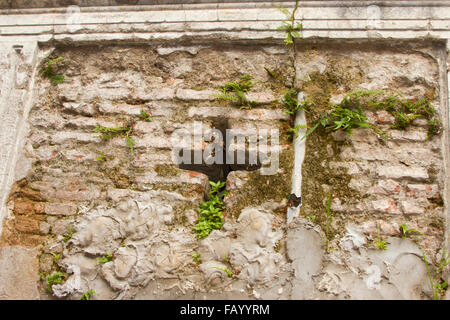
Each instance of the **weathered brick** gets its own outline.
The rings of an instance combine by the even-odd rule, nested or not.
[[[181,184],[198,184],[204,186],[208,185],[208,176],[202,173],[191,171],[185,171],[187,172],[180,171],[179,173],[172,176],[160,176],[154,172],[150,172],[146,174],[137,175],[135,180],[137,183],[152,184],[164,183]]]
[[[361,171],[358,165],[359,164],[357,164],[353,162],[342,162],[330,161],[329,164],[330,169],[337,170],[335,169],[343,168],[347,169],[347,174],[352,175],[357,175],[361,173]]]
[[[23,199],[19,199],[14,202],[14,213],[17,214],[26,214],[24,215],[33,214],[40,214],[44,213],[44,204],[40,202],[35,202]]]
[[[98,155],[98,154],[92,152],[88,152],[81,150],[72,149],[68,149],[66,150],[62,150],[61,152],[66,159],[79,162],[90,161],[88,160],[92,161],[96,159]]]
[[[409,199],[401,202],[403,213],[408,214],[422,214],[425,212],[425,208],[426,204],[425,205],[423,201],[418,201],[414,199]]]
[[[153,120],[149,122],[140,121],[135,124],[134,128],[134,132],[139,133],[146,133],[158,131],[161,131],[162,127],[164,126],[162,122],[157,120]],[[164,121],[165,125],[169,125],[168,121]]]
[[[133,158],[132,162],[132,166],[136,168],[147,168],[154,167],[154,165],[159,164],[166,164],[171,163],[172,158],[171,157],[171,153],[169,152],[164,152],[164,153],[161,151],[157,152],[154,150],[149,150],[142,153],[143,154],[138,154]]]
[[[248,179],[249,173],[245,171],[231,171],[227,177],[227,190],[237,190],[243,187],[247,181]]]
[[[56,200],[57,199],[69,201],[85,201],[92,200],[96,199],[100,197],[100,192],[98,189],[94,189],[82,190],[74,191],[61,189],[56,191],[55,191],[53,196]]]
[[[429,178],[428,174],[426,169],[421,167],[410,167],[399,165],[393,166],[379,166],[377,169],[377,173],[380,177],[385,178],[399,179],[406,178],[418,180],[425,180]]]
[[[341,199],[337,198],[332,199],[331,208],[334,211],[352,213],[360,213],[366,211],[366,207],[365,204],[361,203],[352,204],[342,203]]]
[[[285,114],[279,109],[258,109],[242,110],[237,108],[227,107],[191,107],[188,111],[188,116],[191,117],[216,118],[238,119],[255,120],[289,120],[289,116]]]
[[[98,133],[92,133],[74,132],[63,131],[59,132],[56,132],[52,137],[52,142],[56,144],[61,144],[69,142],[74,142],[79,141],[77,142],[92,143],[99,143],[101,140]]]
[[[177,112],[178,108],[178,107],[171,102],[169,101],[152,101],[151,103],[147,103],[146,106],[150,111],[150,115],[153,116],[158,117],[156,116],[163,117],[166,119],[171,117]]]
[[[209,100],[211,101],[216,99],[214,95],[217,94],[217,91],[211,90],[200,90],[182,89],[178,89],[176,92],[176,97],[181,100],[187,101],[200,100]]]
[[[246,95],[246,96],[248,100],[254,101],[260,104],[268,104],[272,103],[276,101],[276,98],[271,93],[267,92],[251,92]]]
[[[16,230],[17,230],[24,233],[35,234],[39,234],[40,230],[39,221],[30,217],[22,216],[17,216],[15,222],[15,226]]]
[[[60,235],[64,235],[70,232],[70,223],[68,220],[60,219],[53,223],[51,230],[53,234]]]
[[[401,212],[397,206],[396,202],[394,200],[390,199],[379,199],[381,200],[376,200],[371,202],[373,209],[378,212],[393,214],[400,214]]]
[[[394,236],[399,234],[399,227],[397,223],[392,223],[382,220],[377,220],[373,221],[367,221],[362,224],[361,227],[364,233],[373,235],[377,235],[379,230],[381,235],[382,234],[387,235]]]
[[[122,123],[108,121],[104,121],[104,120],[91,117],[80,117],[79,115],[79,117],[67,120],[65,124],[67,128],[68,127],[77,128],[88,129],[92,131],[92,129],[99,125],[106,127],[117,127],[122,126]]]
[[[45,206],[45,213],[49,215],[58,215],[65,216],[72,215],[76,214],[77,210],[76,206],[72,204],[58,203],[46,203]]]
[[[29,138],[29,140],[32,144],[34,148],[37,148],[45,143],[49,141],[50,136],[47,134],[46,133],[37,131],[37,132],[32,133],[32,134]]]
[[[357,128],[352,131],[352,134],[347,136],[347,140],[361,142],[374,144],[378,142],[378,138],[377,137],[373,132],[373,131],[367,128]]]
[[[172,88],[165,87],[165,88],[154,89],[150,91],[139,93],[135,95],[137,99],[144,100],[169,100],[174,98],[175,96],[175,90]]]
[[[341,154],[341,158],[346,159],[365,160],[374,161],[374,160],[385,161],[392,159],[392,156],[387,151],[380,148],[375,147],[367,143],[355,142],[352,147],[347,147],[342,150]]]
[[[418,129],[400,130],[391,130],[386,133],[389,135],[391,140],[406,141],[423,141],[427,140],[427,132],[426,130],[421,128],[416,128]]]
[[[115,88],[101,88],[93,86],[92,87],[88,87],[84,90],[80,92],[81,99],[87,101],[91,101],[97,98],[102,99],[113,101],[114,100],[124,100],[128,98],[131,92],[128,88],[119,87]]]
[[[60,148],[57,146],[53,146],[43,145],[38,148],[33,150],[33,155],[38,159],[42,161],[47,161],[52,159],[56,157],[59,153]]]
[[[100,113],[109,114],[122,114],[135,115],[139,115],[142,109],[146,109],[141,106],[137,105],[121,104],[115,104],[104,102],[99,104],[98,105],[98,109]]]
[[[81,115],[92,116],[97,112],[96,108],[98,107],[93,103],[84,103],[66,102],[68,103],[63,103],[63,110],[67,112],[81,114]]]
[[[378,180],[377,184],[373,187],[372,187],[370,192],[376,194],[390,195],[395,194],[393,195],[398,195],[401,193],[402,189],[401,185],[397,182],[393,180],[389,179],[387,180]]]
[[[33,214],[34,212],[34,208],[33,203],[28,201],[22,200],[23,201],[18,200],[14,202],[14,213],[17,214]]]
[[[384,110],[381,110],[372,112],[371,111],[365,112],[366,116],[368,117],[369,123],[376,124],[393,124],[395,119],[390,113]]]
[[[40,234],[43,235],[45,235],[49,233],[50,232],[50,228],[51,228],[50,224],[44,221],[41,221],[39,225],[40,230]]]
[[[430,185],[422,184],[408,184],[406,188],[406,194],[411,197],[417,198],[424,197],[430,199],[436,199],[440,197],[438,185],[434,184]]]
[[[138,137],[134,138],[135,142],[135,147],[138,148],[149,148],[168,149],[172,149],[172,146],[173,147],[171,142],[170,137],[156,133],[150,133],[146,134],[142,137]],[[125,142],[122,138],[118,141],[114,141],[115,146],[116,145],[125,146]]]
[[[366,193],[368,189],[369,189],[371,185],[371,181],[368,179],[364,177],[362,177],[358,179],[353,178],[350,180],[349,185],[350,188],[358,191],[362,194]]]
[[[61,117],[60,116],[56,111],[56,109],[51,112],[43,110],[42,111],[42,112],[37,113],[33,113],[30,115],[30,119],[32,122],[34,127],[38,128],[42,128],[46,129],[50,128],[57,129],[61,129],[65,123],[65,119]]]

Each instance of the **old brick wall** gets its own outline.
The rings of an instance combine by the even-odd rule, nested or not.
[[[283,45],[249,44],[145,45],[122,45],[43,48],[38,70],[45,67],[45,57],[65,57],[57,70],[71,80],[57,85],[42,76],[36,76],[36,91],[28,122],[30,126],[24,149],[25,156],[32,164],[27,174],[15,183],[9,196],[7,217],[4,222],[1,245],[5,247],[26,247],[38,251],[41,298],[51,298],[44,280],[55,272],[65,272],[65,284],[53,286],[54,296],[78,299],[88,289],[94,289],[102,299],[123,298],[278,298],[287,299],[322,298],[425,298],[431,294],[420,249],[425,250],[429,261],[436,263],[442,253],[444,237],[442,135],[426,139],[427,124],[419,119],[406,131],[389,129],[393,119],[385,112],[366,111],[370,121],[381,125],[391,137],[384,143],[368,129],[356,129],[353,134],[316,132],[307,138],[306,155],[302,170],[303,179],[301,216],[288,226],[285,222],[286,205],[290,192],[293,157],[292,142],[286,131],[292,121],[276,104],[286,90],[283,84],[271,78],[263,67],[276,71],[322,107],[357,89],[378,89],[399,91],[407,98],[428,97],[440,115],[438,55],[442,47],[437,43],[405,43],[400,46],[333,44],[317,42],[291,50]],[[226,225],[199,241],[191,230],[197,219],[197,210],[207,191],[208,177],[202,173],[180,169],[172,163],[170,141],[172,133],[179,128],[193,129],[193,121],[202,121],[206,129],[224,124],[229,128],[277,128],[280,133],[280,169],[274,176],[262,176],[259,171],[233,171],[228,175],[225,219]],[[250,74],[256,82],[248,96],[259,102],[255,108],[244,110],[229,102],[217,100],[214,95],[226,81],[237,81],[242,74]],[[104,142],[93,130],[97,126],[118,127],[133,123],[134,151],[130,150],[122,136]],[[329,250],[325,250],[326,196],[333,195]],[[403,222],[425,235],[402,239],[398,229]],[[374,240],[377,235],[388,242],[386,252],[376,249]],[[142,109],[152,116],[150,123],[139,118]],[[112,253],[112,261],[102,264],[96,259]],[[201,253],[201,265],[193,262],[192,253]],[[229,278],[225,270],[233,271]]]
[[[428,140],[427,133],[428,124],[425,119],[416,119],[406,131],[390,128],[394,122],[394,117],[385,110],[365,110],[370,122],[383,128],[390,137],[385,141],[380,139],[368,129],[356,129],[350,136],[338,131],[330,135],[312,136],[308,140],[309,151],[305,162],[303,176],[311,176],[304,185],[304,193],[311,197],[310,205],[306,200],[304,211],[319,206],[324,198],[323,193],[328,191],[335,192],[332,209],[340,213],[342,226],[348,218],[360,224],[366,233],[375,234],[377,218],[382,232],[388,235],[399,235],[399,224],[404,223],[428,235],[423,245],[438,250],[444,235],[442,227],[446,218],[443,209],[444,168],[443,163],[442,136],[434,136]],[[418,99],[427,97],[441,114],[439,94],[439,73],[437,59],[439,47],[415,48],[411,51],[405,51],[401,48],[386,48],[364,45],[348,47],[330,45],[325,48],[320,45],[312,49],[308,48],[297,56],[297,72],[297,82],[311,99],[324,103],[329,99],[334,103],[340,102],[348,91],[360,89],[369,90],[377,90],[381,89],[400,93],[407,99]],[[323,175],[317,175],[317,162],[324,168]],[[315,199],[317,192],[322,193],[322,199]]]

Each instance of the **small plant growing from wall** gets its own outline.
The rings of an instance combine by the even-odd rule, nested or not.
[[[386,250],[387,248],[387,242],[381,239],[380,232],[380,230],[378,224],[377,225],[377,236],[374,240],[376,248],[378,248],[380,250]]]
[[[447,251],[447,248],[444,248],[443,251],[439,264],[439,273],[443,272],[444,268],[450,265],[450,255]]]
[[[369,91],[357,90],[346,95],[340,103],[336,105],[330,105],[330,109],[319,114],[314,110],[313,104],[309,103],[302,104],[307,112],[311,112],[316,120],[312,125],[303,138],[304,139],[319,127],[323,127],[327,131],[332,131],[343,130],[348,134],[352,134],[352,129],[359,128],[370,128],[380,137],[384,139],[387,137],[380,128],[368,122],[368,118],[364,113],[363,109],[374,110],[384,110],[390,113],[394,117],[395,121],[391,128],[395,129],[404,130],[410,126],[413,119],[420,118],[426,118],[429,125],[427,139],[441,131],[441,125],[436,116],[436,113],[433,107],[427,99],[413,100],[408,100],[404,99],[398,94],[388,95],[384,92],[380,91]]]
[[[82,294],[81,299],[82,300],[89,300],[94,296],[98,296],[98,295],[95,290],[92,289]]]
[[[100,257],[97,258],[97,264],[102,264],[112,261],[113,257],[113,255],[108,252],[106,252],[104,256]]]
[[[402,238],[407,238],[408,235],[412,233],[415,233],[419,235],[423,235],[423,233],[422,233],[417,230],[412,228],[408,228],[406,224],[404,223],[400,225],[400,233]]]
[[[224,223],[224,218],[223,214],[224,208],[224,204],[222,200],[221,201],[221,196],[225,196],[227,192],[222,190],[225,186],[225,182],[216,182],[210,181],[211,190],[209,193],[209,200],[205,202],[201,203],[199,211],[198,220],[197,224],[192,228],[196,234],[197,238],[201,239],[204,238],[210,234],[212,230],[216,229],[220,229]]]
[[[424,252],[422,250],[422,254],[423,258],[426,268],[428,278],[432,292],[433,300],[439,300],[440,296],[445,294],[445,293],[448,288],[448,282],[441,279],[440,279],[439,275],[443,273],[442,272],[443,268],[442,269],[443,261],[447,265],[449,264],[448,255],[446,257],[446,249],[444,249],[443,255],[441,259],[439,269],[438,271],[438,275],[436,275],[437,280],[433,276],[430,264],[429,263]]]
[[[191,256],[192,256],[194,262],[198,265],[200,265],[202,262],[200,253],[196,252],[194,254],[193,252]]]
[[[51,292],[52,291],[52,287],[53,285],[62,283],[62,282],[65,278],[65,277],[63,273],[58,271],[59,272],[54,272],[54,273],[47,277],[46,281],[47,287],[46,286],[47,291]]]
[[[64,77],[66,76],[62,75],[57,75],[53,67],[64,59],[63,57],[56,57],[58,58],[50,59],[48,60],[45,67],[40,71],[43,76],[51,80],[54,84],[58,84],[63,82],[65,81],[69,81],[70,79]]]
[[[299,5],[299,0],[296,0],[296,2],[293,11],[291,12],[285,8],[281,6],[279,6],[279,10],[286,16],[286,20],[282,21],[282,26],[278,27],[278,30],[282,30],[286,32],[286,37],[284,40],[285,44],[288,45],[294,44],[294,38],[299,38],[301,37],[300,32],[302,31],[303,27],[301,23],[295,22],[295,15]]]
[[[53,257],[56,263],[60,258],[61,256],[61,254],[58,254],[51,252],[51,254]]]
[[[218,99],[231,101],[239,105],[241,109],[249,109],[257,105],[256,101],[249,100],[246,96],[250,88],[254,85],[249,75],[243,75],[238,82],[227,82],[221,89],[221,93],[214,96]]]
[[[105,162],[106,160],[106,156],[99,150],[98,149],[99,156],[96,157],[96,160],[100,162]]]
[[[148,112],[143,109],[140,112],[139,116],[137,117],[141,120],[146,122],[150,122],[151,121],[151,117],[148,113]]]
[[[212,269],[217,269],[224,272],[228,277],[232,278],[234,276],[234,272],[231,270],[227,268],[212,267],[214,268]]]
[[[102,140],[106,141],[111,139],[115,137],[124,137],[127,145],[131,153],[132,152],[134,151],[134,146],[135,142],[133,138],[131,136],[133,133],[133,124],[135,123],[130,123],[123,127],[110,128],[97,125],[93,131],[101,134],[100,136]],[[100,161],[102,160],[97,159]]]

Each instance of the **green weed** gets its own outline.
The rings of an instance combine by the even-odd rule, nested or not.
[[[232,278],[234,274],[233,271],[227,268],[212,267],[215,269],[217,269],[223,271],[227,274],[227,276],[231,278],[231,276]]]
[[[52,286],[55,284],[60,284],[65,278],[64,274],[61,272],[54,272],[54,273],[47,277],[46,281],[47,285],[46,289],[49,291],[51,291]]]
[[[122,127],[109,128],[98,125],[95,127],[93,131],[97,133],[101,133],[100,138],[105,141],[109,140],[115,137],[125,137],[126,142],[130,152],[134,152],[134,146],[135,142],[133,138],[131,136],[133,133],[133,123],[131,123],[126,126]]]
[[[272,70],[266,67],[264,67],[264,68],[270,76],[271,77],[279,81],[284,84],[284,83],[286,80],[285,78],[279,75],[279,74]]]
[[[64,241],[62,242],[66,242],[70,240],[71,239],[72,239],[74,233],[75,233],[74,231],[70,231],[67,235],[64,236],[62,240]]]
[[[422,249],[422,254],[423,258],[426,268],[427,274],[430,284],[432,290],[433,300],[439,300],[439,290],[440,288],[437,281],[435,281],[431,273],[430,267],[425,255],[425,254]]]
[[[60,259],[61,255],[61,254],[52,253],[51,251],[51,254],[56,262]]]
[[[402,239],[407,237],[409,233],[416,233],[420,235],[423,235],[423,233],[422,233],[417,230],[412,228],[408,228],[406,224],[404,223],[400,225],[400,231]]]
[[[198,220],[197,224],[193,228],[193,229],[199,239],[206,237],[212,230],[216,229],[220,229],[224,223],[224,219],[223,215],[224,205],[220,198],[221,189],[225,187],[226,182],[217,182],[209,181],[211,187],[211,191],[209,193],[209,200],[205,202],[201,203],[199,211]],[[227,193],[225,190],[221,195],[226,195]]]
[[[246,94],[253,85],[250,75],[243,75],[239,81],[240,82],[227,82],[221,89],[221,94],[214,95],[217,99],[228,100],[237,103],[241,109],[249,109],[256,106],[257,102],[247,99]]]
[[[200,253],[199,253],[195,252],[197,253],[192,253],[191,257],[192,256],[194,262],[199,265],[200,263],[201,265],[202,260],[201,262],[201,257]]]
[[[88,291],[87,292],[82,294],[81,299],[82,300],[90,300],[93,295],[97,296],[99,295],[95,292],[96,291],[92,289]]]
[[[376,238],[375,241],[376,247],[381,250],[386,250],[387,248],[387,242],[385,241],[380,240],[382,239]]]
[[[296,114],[298,110],[302,110],[306,112],[311,109],[313,105],[312,101],[308,100],[298,101],[297,97],[298,93],[295,89],[289,89],[285,93],[281,102],[281,106],[283,110],[283,113],[291,115],[295,115]]]
[[[151,121],[151,117],[150,116],[146,111],[142,109],[140,112],[139,119],[140,119],[146,122],[150,122]]]
[[[65,59],[62,57],[56,57],[58,58],[48,60],[45,68],[40,71],[41,74],[45,77],[51,80],[54,84],[58,84],[63,82],[65,81],[69,81],[70,79],[64,77],[64,75],[57,75],[55,72],[53,66]]]
[[[447,251],[447,248],[444,248],[443,251],[441,258],[439,262],[439,273],[443,273],[442,272],[446,266],[447,267],[450,263],[450,255]]]
[[[113,255],[107,252],[106,253],[104,256],[100,257],[97,258],[97,264],[102,264],[112,261],[113,257]]]
[[[336,105],[330,105],[330,109],[320,114],[312,114],[316,120],[305,134],[302,139],[306,138],[320,126],[329,131],[343,130],[348,134],[352,134],[352,129],[357,128],[370,128],[380,137],[385,139],[386,135],[380,128],[375,125],[369,123],[363,111],[363,107],[366,107],[377,110],[385,110],[393,116],[395,121],[391,127],[394,129],[404,130],[409,127],[414,119],[421,118],[426,118],[429,125],[427,138],[441,132],[441,123],[436,117],[434,109],[427,99],[415,100],[405,100],[399,94],[389,95],[382,91],[376,90],[365,91],[363,90],[357,90],[346,95],[340,103]],[[310,106],[307,110],[313,110]]]
[[[380,230],[378,224],[377,225],[377,237],[374,239],[376,247],[380,250],[386,250],[387,248],[387,242],[382,240],[380,234]]]
[[[305,129],[308,127],[305,125],[297,125],[292,128],[289,128],[285,131],[289,134],[294,134],[296,139],[299,135],[299,130],[301,129]]]
[[[285,8],[281,6],[279,6],[279,10],[286,16],[286,20],[282,21],[282,25],[276,29],[281,30],[282,30],[286,32],[286,37],[284,41],[286,45],[290,45],[294,43],[294,38],[300,38],[301,36],[300,32],[303,28],[302,24],[297,22],[296,24],[295,19],[295,14],[298,8],[299,2],[299,0],[296,0],[295,6],[292,12],[290,12]]]
[[[96,159],[101,162],[105,162],[106,161],[106,157],[102,152],[98,150],[99,156],[98,155]]]

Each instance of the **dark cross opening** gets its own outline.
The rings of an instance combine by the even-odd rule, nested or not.
[[[223,157],[223,164],[206,164],[203,159],[201,164],[194,164],[194,152],[191,152],[191,164],[185,164],[183,163],[179,165],[179,168],[192,171],[200,172],[205,174],[210,178],[208,179],[215,182],[220,181],[226,181],[228,174],[232,171],[244,170],[249,171],[253,171],[259,169],[261,166],[259,159],[257,164],[250,164],[248,150],[246,150],[245,155],[245,164],[236,164],[237,154],[235,150],[234,163],[227,164],[226,159],[227,149],[226,151],[227,141],[226,131],[228,128],[228,121],[224,119],[216,119],[214,122],[214,127],[219,130],[222,134],[223,140],[223,145],[219,147]]]

